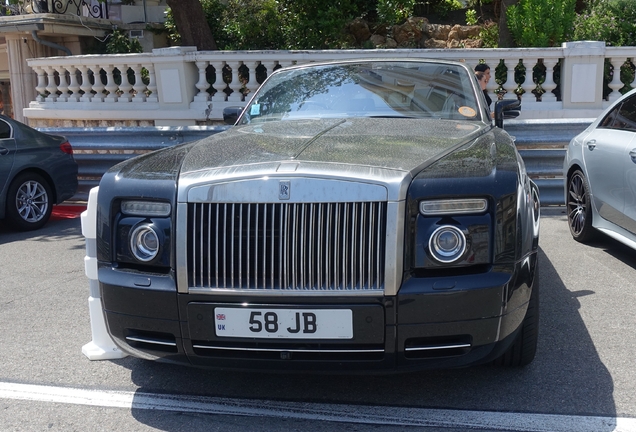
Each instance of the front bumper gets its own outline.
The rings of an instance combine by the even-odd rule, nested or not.
[[[114,341],[123,351],[141,358],[198,366],[230,369],[302,371],[390,371],[460,367],[488,362],[500,356],[512,342],[524,318],[534,281],[537,257],[534,253],[515,265],[494,267],[482,273],[463,276],[423,277],[406,277],[397,296],[387,297],[272,297],[177,294],[172,276],[152,276],[134,279],[117,270],[105,267],[99,269],[100,288],[108,330]],[[243,307],[247,305],[276,307],[348,309],[353,311],[353,338],[344,340],[293,340],[217,337],[215,333],[214,312],[216,307]]]

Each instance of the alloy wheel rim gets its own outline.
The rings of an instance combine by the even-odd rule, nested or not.
[[[570,229],[574,235],[578,235],[583,231],[585,223],[587,207],[588,203],[587,203],[583,177],[576,173],[571,179],[569,183],[568,194],[568,217],[570,224]]]
[[[47,193],[43,185],[36,181],[27,181],[21,185],[16,194],[16,207],[19,215],[24,221],[32,223],[38,222],[44,218],[47,212],[49,205]]]

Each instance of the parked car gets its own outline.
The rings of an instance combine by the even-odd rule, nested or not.
[[[574,239],[581,242],[588,242],[601,232],[631,247],[636,249],[636,140],[636,91],[631,91],[617,100],[586,129],[570,141],[564,164],[565,194],[570,232]]]
[[[77,176],[78,168],[73,156],[72,146],[64,137],[46,134],[8,117],[0,115],[0,219],[4,219],[18,230],[34,230],[42,227],[50,217],[53,205],[58,204],[72,197],[76,192],[78,184]]]
[[[496,103],[494,124],[473,72],[462,63],[408,59],[355,61],[287,67],[271,74],[244,109],[227,109],[228,118],[238,121],[228,131],[122,162],[106,173],[88,209],[96,214],[97,272],[105,321],[111,337],[124,352],[138,357],[189,365],[236,369],[359,371],[455,367],[491,362],[511,366],[527,365],[534,358],[538,335],[538,280],[539,196],[510,135],[500,127],[506,114],[514,116],[520,105],[516,99]]]

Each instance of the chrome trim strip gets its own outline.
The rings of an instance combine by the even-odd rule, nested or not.
[[[401,201],[387,203],[386,241],[385,270],[385,283],[384,288],[385,294],[389,296],[396,295],[402,281],[404,250],[404,229],[406,209],[406,201]]]
[[[175,235],[176,243],[175,247],[176,253],[175,261],[176,265],[177,291],[180,293],[188,293],[188,281],[187,258],[187,253],[186,246],[188,242],[188,204],[186,203],[178,203],[176,207]]]
[[[234,263],[235,255],[234,251],[235,243],[234,239],[235,227],[235,210],[236,204],[232,203],[231,206],[231,228],[232,238],[230,242],[231,253],[230,262],[230,271],[231,287],[234,287]]]
[[[417,351],[423,351],[436,350],[449,349],[466,348],[470,348],[472,344],[456,344],[454,345],[444,345],[424,347],[406,347],[405,350],[406,352]]]
[[[342,296],[351,293],[351,290],[304,290],[288,288],[286,289],[237,289],[231,290],[220,288],[201,288],[191,287],[188,293],[197,294],[207,294],[236,295],[241,294],[253,296],[271,296],[273,297],[295,295],[293,296],[335,296]],[[356,296],[383,296],[384,292],[382,289],[374,289],[372,290],[360,290],[355,292]]]
[[[275,261],[274,256],[275,250],[274,234],[275,230],[275,207],[276,206],[272,205],[271,224],[271,236],[272,234],[271,243],[271,265],[270,269],[271,281],[271,287],[274,287]]]
[[[210,257],[212,256],[211,251],[211,247],[212,239],[211,235],[212,231],[211,229],[212,225],[212,215],[211,211],[208,211],[208,227],[207,252],[207,256]],[[209,264],[208,265],[208,286],[211,286],[212,280],[212,275],[213,273],[211,267],[211,262],[209,258],[208,260]]]
[[[168,342],[155,339],[145,338],[130,336],[126,336],[126,340],[136,342],[152,344],[159,345],[176,347],[177,346],[176,342]]]
[[[343,350],[336,350],[330,349],[326,350],[304,349],[280,349],[258,348],[229,347],[211,346],[193,344],[193,348],[232,351],[262,352],[285,352],[308,353],[383,353],[385,349],[375,349],[353,350],[349,349]]]
[[[388,191],[386,186],[381,184],[365,183],[348,179],[335,179],[296,177],[287,176],[265,177],[250,179],[243,179],[191,186],[187,192],[187,201],[193,203],[225,202],[232,203],[250,202],[255,203],[279,203],[279,182],[283,180],[292,182],[294,190],[293,196],[286,202],[293,203],[320,202],[349,202],[353,196],[356,201],[388,201]]]

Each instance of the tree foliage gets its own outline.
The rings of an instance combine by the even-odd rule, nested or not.
[[[636,2],[633,0],[591,0],[581,14],[578,14],[575,20],[574,29],[573,40],[590,40],[605,41],[607,45],[616,46],[636,46]]]
[[[328,1],[317,0],[167,0],[170,7],[165,25],[171,45],[189,45],[195,28],[194,21],[202,20],[211,32],[211,38],[219,49],[230,50],[275,49],[336,49],[353,47],[355,43],[345,32],[348,24],[358,17],[365,18],[370,24],[370,30],[381,34],[386,28],[403,22],[410,16],[426,16],[430,12],[441,16],[443,11],[455,9],[459,3],[455,0],[336,0]],[[636,0],[586,0],[584,11],[577,15],[576,10],[582,10],[583,0],[467,0],[465,4],[476,9],[491,2],[499,17],[499,23],[489,22],[482,32],[486,47],[546,47],[557,46],[567,40],[604,40],[610,45],[636,45]],[[192,2],[198,3],[202,8],[202,13],[193,14],[184,7]],[[182,23],[178,24],[177,15],[181,16]],[[204,46],[196,45],[200,49],[211,49]],[[183,23],[184,9],[187,19]]]
[[[507,7],[507,24],[517,45],[521,47],[551,47],[558,46],[569,38],[573,30],[573,24],[576,16],[575,9],[576,0],[519,0],[518,4]]]
[[[105,45],[105,52],[109,54],[132,53],[139,53],[143,52],[143,48],[138,40],[129,38],[126,32],[117,29],[112,32]]]
[[[220,49],[236,50],[251,49],[315,49],[338,48],[343,44],[345,25],[362,12],[373,1],[367,0],[336,0],[326,3],[319,0],[201,0],[205,17]],[[177,44],[182,43],[179,35],[181,31],[175,20],[175,10],[168,10],[166,25],[171,43]]]

